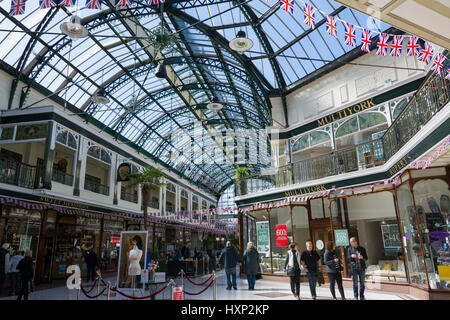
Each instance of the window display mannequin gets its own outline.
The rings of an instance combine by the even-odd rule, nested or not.
[[[138,236],[136,236],[130,241],[131,243],[131,249],[128,256],[129,260],[128,274],[131,278],[131,285],[133,289],[133,296],[134,294],[134,290],[136,286],[136,276],[140,275],[141,273],[141,268],[140,263],[139,263],[142,257],[143,252],[139,248],[137,244],[138,240]]]

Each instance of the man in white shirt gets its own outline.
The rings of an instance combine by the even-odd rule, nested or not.
[[[19,270],[17,270],[17,266],[19,263],[24,257],[20,251],[17,251],[14,255],[14,256],[10,258],[10,264],[9,268],[11,285],[10,286],[8,295],[11,296],[14,292],[14,295],[18,295],[20,290],[20,277]]]

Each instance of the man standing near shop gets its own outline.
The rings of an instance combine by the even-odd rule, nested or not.
[[[87,282],[94,281],[95,281],[96,272],[96,268],[98,264],[98,258],[96,254],[93,250],[89,250],[86,255],[85,262],[86,262],[87,270]]]
[[[227,241],[226,246],[222,251],[219,258],[219,265],[223,265],[225,270],[227,281],[227,286],[226,290],[231,290],[231,286],[237,291],[236,274],[236,267],[238,263],[241,264],[240,260],[239,255],[235,247],[232,246],[230,241]]]
[[[10,253],[9,255],[10,244],[5,242],[0,250],[0,296],[1,296],[3,289],[4,283],[6,278],[6,274],[9,272],[10,260]]]
[[[313,245],[311,241],[306,241],[306,250],[302,254],[300,259],[303,267],[306,273],[308,278],[311,295],[313,300],[315,300],[317,296],[316,293],[316,273],[320,271],[320,257],[318,253],[313,249]]]
[[[364,292],[365,286],[364,288],[365,274],[366,265],[365,261],[369,259],[368,258],[365,248],[359,246],[357,241],[355,237],[350,238],[350,245],[351,245],[348,249],[348,256],[347,254],[348,259],[351,264],[351,269],[353,281],[353,285],[354,295],[355,300],[358,300],[358,276],[359,278],[360,285],[359,292],[359,296],[360,300],[364,300]]]

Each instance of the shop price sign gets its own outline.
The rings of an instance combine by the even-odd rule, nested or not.
[[[349,242],[348,231],[347,229],[337,229],[339,230],[334,230],[335,239],[335,243],[336,247],[341,246],[349,246]]]
[[[174,287],[172,293],[172,300],[183,300],[183,288],[182,286],[180,287]]]
[[[268,253],[270,249],[269,225],[269,221],[258,221],[260,222],[256,222],[257,238],[257,248],[258,252],[263,253]]]
[[[287,228],[286,224],[282,224],[280,225],[276,225],[276,246],[279,247],[287,247],[289,244],[287,232]]]

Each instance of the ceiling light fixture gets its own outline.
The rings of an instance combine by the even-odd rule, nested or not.
[[[101,89],[97,91],[96,94],[91,97],[91,100],[96,103],[101,105],[105,105],[109,103],[110,101],[110,100],[106,95],[106,93],[104,89]]]
[[[253,44],[253,41],[246,37],[246,33],[244,31],[240,30],[237,34],[235,39],[231,40],[229,43],[229,47],[234,50],[236,51],[243,52],[248,50],[252,48]]]
[[[167,78],[167,74],[166,67],[164,64],[159,64],[156,72],[155,75],[157,78],[161,78],[163,79]]]
[[[215,111],[218,111],[222,109],[223,108],[223,104],[220,103],[217,97],[214,97],[210,103],[208,104],[207,105],[207,109]]]
[[[71,38],[82,38],[87,37],[89,32],[88,32],[87,28],[82,25],[80,17],[74,14],[65,22],[60,25],[61,32],[70,37]]]

